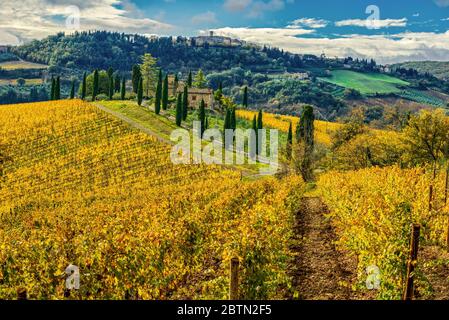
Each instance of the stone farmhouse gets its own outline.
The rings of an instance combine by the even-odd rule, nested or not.
[[[198,109],[202,100],[204,100],[206,108],[210,109],[214,109],[216,106],[214,95],[214,91],[209,88],[195,88],[193,87],[188,89],[188,97],[189,107],[194,109]],[[169,76],[168,81],[168,89],[170,95],[176,96],[180,93],[184,92],[185,83],[183,81],[179,81],[177,87],[175,84],[175,76]]]
[[[214,109],[215,105],[215,102],[213,90],[208,88],[189,88],[188,91],[188,97],[189,105],[190,107],[195,109],[199,108],[202,99],[203,100],[204,100],[206,108],[210,109]]]

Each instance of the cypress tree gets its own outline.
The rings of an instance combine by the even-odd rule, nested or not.
[[[177,126],[181,126],[182,121],[183,117],[183,100],[182,93],[179,93],[177,98],[176,113],[176,124]]]
[[[292,123],[290,122],[288,133],[286,149],[286,153],[287,159],[291,160],[292,146],[293,140]]]
[[[138,65],[134,65],[132,69],[132,84],[133,92],[137,94],[139,82],[142,75],[141,74],[140,66]]]
[[[81,98],[83,101],[86,97],[86,93],[87,87],[86,89],[87,84],[86,73],[84,73],[83,78],[81,93]]]
[[[183,100],[182,104],[183,112],[183,120],[185,121],[187,119],[188,113],[188,90],[187,86],[184,86]]]
[[[242,104],[244,108],[248,108],[248,89],[247,85],[244,89],[243,97],[243,101]]]
[[[205,117],[206,119],[205,103],[203,99],[202,98],[200,105],[199,116],[199,120],[201,124],[201,137],[202,137],[205,130]]]
[[[223,83],[221,80],[219,84],[218,90],[222,92],[223,90]]]
[[[121,100],[125,100],[126,92],[126,81],[125,76],[122,80],[121,89]]]
[[[71,89],[70,95],[70,99],[74,99],[75,97],[75,80],[72,80]]]
[[[112,67],[109,67],[107,71],[108,77],[110,78],[114,77],[113,76],[114,71]]]
[[[230,129],[236,130],[236,112],[235,107],[231,109],[230,114]]]
[[[114,93],[114,79],[115,78],[111,77],[109,79],[109,93],[108,91],[109,100],[112,100]]]
[[[228,109],[227,107],[226,112],[224,123],[224,130],[230,129],[230,127],[231,117],[229,107]]]
[[[314,124],[315,118],[312,106],[307,105],[304,108],[299,121],[296,132],[296,137],[297,141],[303,143],[311,149],[315,148],[314,147]]]
[[[258,154],[258,127],[257,122],[256,115],[254,115],[252,123],[252,129],[255,133],[255,150],[252,151],[255,151],[255,154]]]
[[[190,71],[188,76],[187,85],[190,89],[191,88],[193,83],[193,81],[192,72]]]
[[[260,110],[258,115],[257,122],[257,127],[259,130],[263,129],[263,117],[262,110]]]
[[[115,78],[114,89],[114,90],[116,93],[120,92],[121,88],[121,80],[119,74],[116,74]]]
[[[163,110],[167,110],[168,106],[168,75],[166,75],[164,81],[163,85],[162,98],[162,108]]]
[[[312,106],[305,106],[301,115],[300,120],[297,127],[296,136],[298,143],[303,149],[304,154],[303,154],[299,164],[299,168],[302,176],[305,181],[309,181],[313,179],[312,164],[312,157],[314,149],[314,122],[315,118]]]
[[[144,79],[140,78],[138,86],[137,101],[139,106],[143,105],[142,104],[143,96],[143,80]]]
[[[158,114],[160,113],[161,105],[162,87],[162,72],[163,71],[159,70],[158,82],[157,85],[155,99],[155,113]]]
[[[93,84],[93,88],[92,101],[95,101],[98,93],[99,87],[99,74],[98,70],[96,70],[94,71]]]
[[[262,110],[260,110],[258,114],[257,121],[257,128],[258,130],[262,130],[263,128],[263,117]],[[257,137],[257,153],[260,154],[262,150],[260,149],[259,142],[259,131],[256,131]]]
[[[209,127],[209,117],[206,117],[205,125],[205,129],[206,131]]]
[[[60,78],[59,75],[56,79],[55,91],[54,98],[56,100],[60,100],[61,97],[60,92]]]
[[[53,76],[51,82],[51,87],[50,100],[55,100],[55,80]]]
[[[176,73],[174,80],[173,89],[173,96],[176,96],[177,90],[179,85],[179,81],[178,76]]]

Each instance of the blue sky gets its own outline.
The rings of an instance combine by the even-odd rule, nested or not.
[[[75,30],[87,30],[98,29],[152,35],[177,35],[194,36],[213,29],[218,34],[230,36],[253,42],[280,47],[291,52],[319,54],[324,53],[329,56],[354,56],[364,58],[374,58],[385,63],[409,60],[449,60],[449,0],[376,0],[370,1],[358,0],[159,0],[3,0],[0,9],[0,44],[17,44],[47,36],[62,31],[69,33]]]
[[[380,8],[380,19],[397,19],[408,18],[407,27],[392,27],[387,30],[370,30],[366,28],[354,27],[337,28],[334,24],[329,24],[322,32],[328,35],[336,34],[344,34],[356,32],[364,34],[393,33],[398,33],[405,30],[417,32],[431,32],[435,31],[444,32],[449,28],[449,21],[441,21],[449,17],[449,1],[440,1],[426,0],[379,0],[375,1],[355,0],[323,0],[267,1],[245,1],[249,4],[244,7],[245,0],[228,1],[220,0],[174,0],[170,1],[158,0],[149,1],[141,0],[136,0],[135,4],[148,16],[156,20],[160,19],[177,27],[180,33],[188,35],[195,35],[201,29],[226,27],[281,28],[300,18],[309,18],[322,19],[332,22],[350,19],[365,19],[370,15],[366,14],[366,7],[374,4]],[[273,3],[279,3],[278,5],[254,6],[262,2],[266,4]],[[242,5],[231,10],[233,2]],[[195,17],[203,17],[203,19],[193,21]]]

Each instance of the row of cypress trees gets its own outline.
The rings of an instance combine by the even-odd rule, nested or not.
[[[166,74],[164,78],[162,71],[163,70],[159,70],[158,79],[155,96],[155,113],[160,115],[160,110],[168,110],[169,91],[169,87],[168,74]],[[182,110],[187,111],[188,107],[188,90],[192,85],[192,73],[190,72],[187,82],[187,86],[184,86],[184,91],[182,95],[183,98],[182,103]],[[176,88],[179,80],[177,75],[175,75],[174,84],[174,88]],[[172,93],[176,96],[176,91]],[[183,118],[185,121],[187,114]],[[178,96],[179,99],[179,93]]]
[[[224,130],[230,129],[235,130],[236,128],[236,112],[235,107],[231,107],[233,108],[227,108],[226,111],[225,119],[224,124]]]
[[[188,101],[188,91],[187,87],[184,87],[184,92],[182,93],[178,93],[176,105],[176,124],[177,126],[181,126],[182,121],[183,121],[187,120],[189,104]],[[200,111],[202,107],[205,108],[204,101],[202,101],[200,105]]]
[[[51,87],[50,100],[60,100],[61,98],[61,80],[59,76],[55,78],[53,77],[52,76]],[[75,82],[76,81],[72,80],[71,85],[70,95],[70,99],[74,99],[75,97]]]
[[[108,69],[109,82],[108,91],[108,95],[109,99],[113,98],[114,93],[120,92],[120,96],[121,100],[124,100],[126,96],[126,79],[124,76],[121,80],[119,75],[116,75],[114,79],[112,68]],[[95,101],[99,93],[99,71],[95,70],[93,74],[92,95],[92,100]],[[87,90],[87,75],[88,74],[84,73],[83,78],[81,85],[81,96],[80,98],[84,100],[86,98]],[[75,95],[75,83],[76,82],[72,81],[72,87],[71,91],[70,98],[73,99]]]
[[[60,78],[59,76],[55,79],[56,78],[52,77],[51,87],[50,100],[60,100],[61,96],[61,91]]]
[[[126,80],[124,77],[121,81],[119,76],[116,77],[114,83],[114,79],[111,75],[109,78],[109,98],[112,99],[114,93],[120,91],[121,95],[121,99],[124,100],[126,93]],[[61,100],[61,80],[59,76],[55,78],[52,77],[51,85],[51,89],[50,100]],[[99,73],[96,69],[93,74],[93,78],[92,99],[95,100],[99,92]],[[83,78],[81,85],[81,94],[80,98],[84,100],[86,98],[87,86],[87,75],[88,74],[84,73]],[[72,80],[69,98],[74,100],[75,96],[75,88],[76,84],[75,80]]]

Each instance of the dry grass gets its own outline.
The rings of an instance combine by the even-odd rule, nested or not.
[[[49,66],[46,65],[29,62],[23,61],[10,61],[6,62],[0,63],[0,68],[4,69],[5,70],[10,70],[29,69],[45,69]]]

